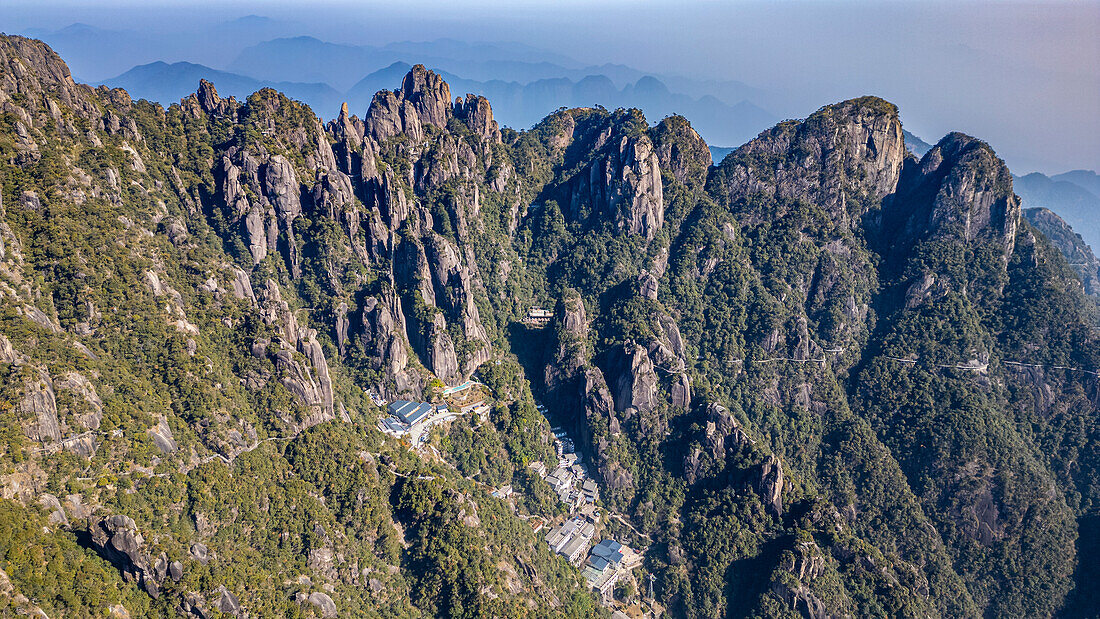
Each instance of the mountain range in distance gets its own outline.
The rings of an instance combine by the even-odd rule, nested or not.
[[[576,80],[565,77],[544,78],[526,83],[496,79],[481,81],[454,74],[443,68],[432,65],[457,92],[482,95],[498,103],[496,117],[501,124],[517,128],[528,127],[559,107],[637,107],[653,119],[679,113],[692,117],[699,132],[718,143],[741,144],[778,120],[769,112],[746,100],[731,105],[711,95],[698,98],[672,91],[658,78],[646,75],[620,88],[608,75],[588,75]],[[308,75],[289,66],[286,75],[323,80],[313,82],[283,81],[255,78],[249,75],[273,76],[273,72],[245,63],[257,71],[248,75],[220,70],[188,62],[167,63],[159,61],[135,67],[102,83],[107,86],[123,88],[134,96],[169,105],[187,96],[202,77],[213,81],[221,91],[242,98],[263,87],[271,87],[305,103],[323,115],[334,113],[345,100],[352,111],[365,112],[376,92],[387,89],[413,66],[403,61],[396,61],[365,76],[343,93],[329,85],[330,74]]]
[[[220,91],[241,99],[265,87],[276,89],[295,99],[305,102],[316,110],[338,109],[345,95],[324,82],[309,83],[282,81],[265,81],[188,62],[167,63],[162,61],[156,61],[148,64],[137,66],[114,78],[104,81],[105,85],[114,88],[121,88],[135,94],[135,98],[141,98],[167,105],[183,99],[194,90],[194,85],[203,79],[216,83]]]
[[[1100,248],[1100,177],[1092,170],[1075,170],[1049,177],[1037,172],[1021,176],[1014,176],[1014,187],[1025,208],[1047,208],[1056,213],[1078,233],[1093,250]]]
[[[709,142],[714,162],[780,119],[772,110],[786,110],[775,95],[734,80],[700,80],[676,76],[654,76],[622,64],[588,65],[562,54],[517,43],[471,43],[449,39],[397,42],[384,45],[352,45],[327,42],[311,36],[289,36],[297,26],[260,16],[246,16],[214,28],[212,32],[234,32],[234,37],[213,36],[199,62],[146,62],[108,79],[88,81],[125,89],[134,96],[169,105],[191,94],[201,77],[215,82],[221,92],[243,98],[261,88],[271,87],[304,102],[324,116],[332,116],[346,100],[352,113],[366,111],[375,92],[392,87],[408,70],[413,59],[435,69],[459,93],[473,93],[492,99],[499,123],[516,128],[529,127],[558,107],[638,107],[651,119],[679,113],[691,118],[696,129]],[[1092,248],[1099,246],[1100,181],[1094,171],[1079,170],[1049,177],[1039,173],[1017,176],[1016,188],[1026,208],[1046,207],[1063,217]],[[124,30],[110,31],[85,24],[74,24],[53,32],[32,32],[71,57],[85,59],[75,73],[92,72],[92,67],[120,66],[104,60],[107,51],[95,51],[93,43],[108,36],[121,56],[140,61],[150,60],[148,36]],[[933,146],[906,130],[906,147],[919,158]],[[165,54],[183,57],[188,53],[181,43],[167,42]],[[233,59],[220,69],[206,65],[227,57]]]

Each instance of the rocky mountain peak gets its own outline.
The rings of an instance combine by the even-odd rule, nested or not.
[[[820,204],[830,212],[835,222],[844,227],[851,227],[896,189],[906,155],[903,133],[896,106],[876,97],[863,97],[823,107],[803,121],[789,121],[779,124],[738,149],[720,165],[716,179],[731,197],[762,194],[786,201],[800,201]]]
[[[1007,256],[1011,254],[1020,217],[1020,200],[1013,192],[1011,175],[1006,165],[985,142],[961,133],[951,133],[946,136],[916,164],[908,166],[899,186],[893,208],[887,210],[887,235],[901,231],[903,240],[916,241],[919,237],[956,238],[968,243],[980,240],[994,242]]]
[[[403,79],[401,89],[396,91],[383,91],[376,94],[368,110],[366,118],[366,132],[379,141],[404,133],[417,142],[424,138],[423,125],[445,127],[452,105],[449,85],[437,74],[419,64],[412,67]]]
[[[29,95],[47,93],[56,97],[61,104],[71,107],[77,113],[85,117],[95,115],[98,111],[89,96],[90,88],[75,83],[65,62],[44,42],[19,36],[5,36],[0,38],[0,105],[9,100],[12,95],[17,93]],[[56,103],[50,114],[56,111]],[[31,97],[32,101],[39,97]]]
[[[401,92],[405,100],[411,103],[420,116],[421,122],[441,127],[445,126],[447,118],[451,105],[451,95],[449,85],[437,74],[428,70],[420,63],[412,67],[403,80]]]
[[[565,145],[565,163],[577,172],[563,181],[560,203],[568,205],[568,215],[575,220],[608,220],[625,233],[652,239],[664,222],[664,198],[660,162],[645,119],[639,110],[619,110],[610,114],[605,111],[580,108],[568,112],[551,143]]]
[[[455,116],[464,121],[471,130],[478,135],[495,142],[501,142],[499,124],[494,120],[492,110],[488,99],[479,95],[467,94],[465,98],[459,97],[455,100],[454,109]]]
[[[197,95],[199,101],[204,111],[211,113],[217,110],[221,104],[221,100],[213,84],[205,79],[200,79]]]
[[[686,118],[677,115],[665,118],[650,132],[655,145],[656,154],[662,168],[670,170],[678,182],[700,187],[705,182],[707,173],[713,162],[710,150],[704,140],[693,128]]]

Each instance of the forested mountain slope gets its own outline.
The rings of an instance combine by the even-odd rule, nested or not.
[[[523,519],[557,510],[555,496],[526,465],[555,458],[535,394],[574,435],[601,482],[606,506],[626,514],[644,546],[657,600],[673,616],[1078,616],[1096,611],[1088,583],[1096,574],[1099,346],[1081,281],[1056,248],[1021,217],[1010,174],[986,143],[951,133],[918,160],[906,150],[896,107],[871,96],[825,107],[807,119],[778,124],[714,165],[708,147],[684,118],[672,116],[653,126],[636,110],[562,109],[526,132],[501,131],[483,97],[457,97],[440,77],[417,65],[397,90],[379,92],[361,118],[347,110],[326,125],[306,107],[270,90],[223,100],[210,83],[168,110],[111,89],[75,85],[61,60],[39,41],[0,38],[1,172],[0,316],[3,426],[0,561],[12,587],[0,587],[0,605],[56,615],[115,615],[592,616],[602,612],[572,566],[553,554]],[[363,390],[389,398],[427,396],[476,374],[497,396],[487,423],[460,420],[417,452],[376,431],[379,410]],[[518,324],[531,306],[556,307],[551,328],[531,331]],[[506,482],[518,489],[514,510],[486,490]]]

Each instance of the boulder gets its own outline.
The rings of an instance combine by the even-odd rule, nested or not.
[[[313,592],[308,597],[308,602],[318,608],[324,618],[331,618],[337,616],[337,609],[335,604],[331,597],[325,593],[321,592]]]
[[[106,559],[118,568],[127,580],[136,580],[149,595],[155,598],[159,597],[159,589],[148,553],[144,546],[144,540],[132,519],[124,515],[114,515],[100,520],[91,526],[90,537],[93,547]]]

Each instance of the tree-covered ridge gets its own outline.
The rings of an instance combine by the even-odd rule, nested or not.
[[[896,106],[870,96],[824,107],[805,120],[783,122],[713,165],[708,147],[683,117],[651,124],[636,110],[562,109],[523,133],[497,126],[483,97],[454,97],[441,77],[415,66],[397,90],[378,93],[361,119],[347,110],[325,125],[307,107],[269,89],[237,102],[203,81],[196,94],[166,109],[112,90],[75,85],[61,61],[39,41],[0,38],[0,165],[4,199],[0,222],[0,347],[3,487],[4,569],[13,587],[0,593],[16,607],[94,616],[119,603],[133,615],[590,616],[601,612],[574,568],[550,552],[528,519],[561,517],[557,497],[529,464],[556,460],[535,395],[570,432],[602,487],[603,533],[648,550],[638,576],[654,575],[655,603],[674,616],[1080,616],[1096,611],[1087,583],[1095,573],[1098,351],[1091,304],[1061,254],[1021,217],[1007,169],[986,144],[962,134],[949,134],[919,160],[907,152]],[[378,431],[375,398],[428,397],[475,374],[495,396],[485,418],[463,417],[432,431],[428,446],[415,451]],[[21,545],[83,574],[48,600],[38,592],[49,585]],[[520,325],[530,307],[555,308],[555,320],[541,332]],[[517,489],[507,502],[488,495],[503,484]],[[119,592],[97,597],[81,593],[93,585]]]

